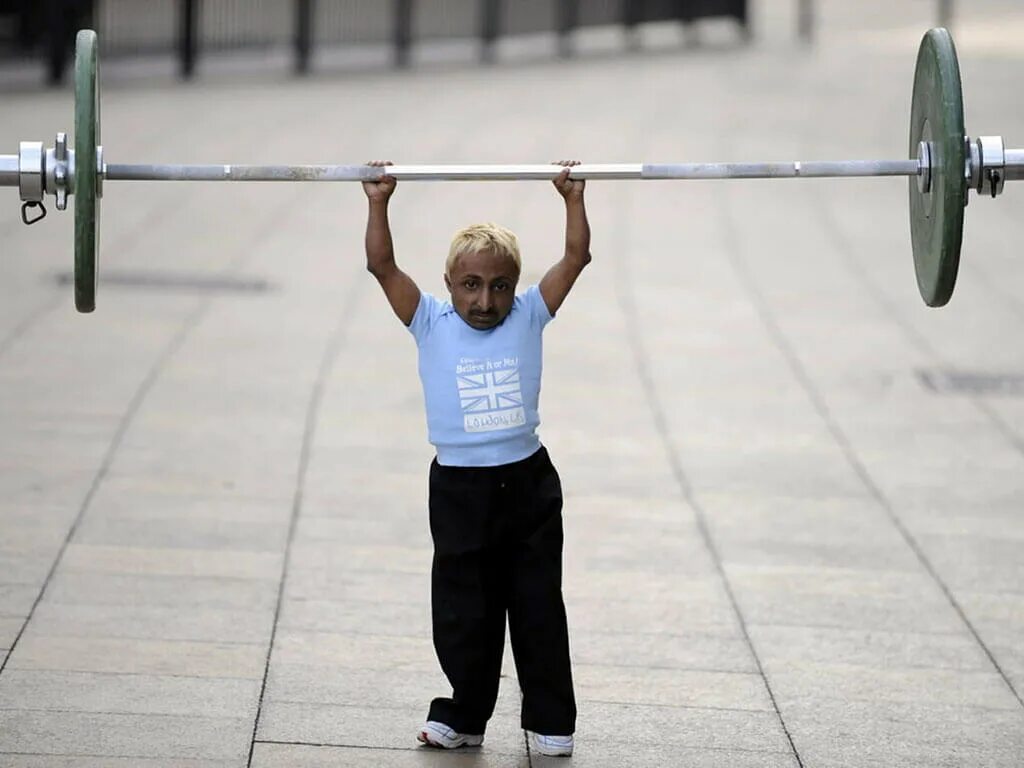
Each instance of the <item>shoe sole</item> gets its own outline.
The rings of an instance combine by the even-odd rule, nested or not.
[[[556,750],[544,749],[540,749],[532,745],[530,747],[530,751],[544,756],[559,757],[571,757],[574,752],[570,749]]]
[[[440,749],[456,749],[464,747],[473,747],[480,746],[483,741],[483,737],[461,736],[459,740],[442,740],[437,738],[433,738],[434,734],[424,729],[419,732],[417,736],[418,741],[428,747]]]

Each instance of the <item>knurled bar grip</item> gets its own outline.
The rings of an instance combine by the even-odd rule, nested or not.
[[[399,165],[386,166],[350,165],[179,165],[107,164],[105,175],[106,180],[212,181],[320,181],[324,182],[371,181],[388,174],[398,180],[421,181],[490,181],[549,180],[558,176],[563,168],[550,164],[518,165]],[[921,170],[919,160],[846,160],[832,161],[740,163],[624,164],[583,164],[571,167],[570,179],[627,179],[650,180],[858,177],[894,176],[917,176]]]

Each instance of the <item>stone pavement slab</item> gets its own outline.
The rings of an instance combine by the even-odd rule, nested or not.
[[[854,763],[869,766],[900,764],[944,765],[973,763],[1007,767],[1019,764],[1024,734],[1019,725],[1019,713],[979,709],[958,705],[944,707],[930,702],[908,703],[904,705],[826,701],[816,701],[812,706],[806,701],[786,703],[797,748],[810,764],[833,767]]]
[[[258,692],[259,680],[165,677],[136,674],[124,675],[13,669],[4,673],[9,676],[0,695],[0,710],[16,710],[20,701],[31,699],[39,709],[48,711],[113,713],[121,711],[149,715],[176,715],[186,717],[221,718],[245,717],[245,713],[238,710],[238,701],[253,697]]]
[[[6,669],[60,670],[118,674],[180,675],[188,677],[224,677],[250,679],[261,679],[265,668],[266,650],[264,645],[138,639],[31,636],[27,631],[17,649],[17,654],[8,659]]]
[[[169,607],[193,610],[213,609],[260,610],[272,611],[276,603],[277,585],[272,582],[247,579],[227,579],[215,577],[93,573],[67,569],[55,575],[49,584],[48,595],[52,603],[75,605],[88,604],[95,606],[126,606]]]
[[[248,718],[233,717],[227,718],[167,716],[116,713],[51,712],[31,710],[0,710],[0,733],[4,734],[4,752],[16,754],[70,755],[81,754],[86,756],[107,755],[140,758],[152,758],[242,761],[248,752],[251,735],[251,724]]]
[[[976,672],[991,670],[991,662],[967,631],[954,634],[899,632],[858,628],[791,626],[749,624],[748,628],[758,647],[764,649],[775,662],[840,663],[887,670],[910,669],[950,670]]]
[[[219,606],[215,608],[190,608],[187,618],[183,618],[180,607],[137,605],[98,605],[88,601],[81,603],[51,603],[39,606],[33,616],[31,631],[35,634],[51,637],[114,637],[122,639],[157,639],[182,641],[265,644],[269,642],[270,628],[267,624],[265,611]]]

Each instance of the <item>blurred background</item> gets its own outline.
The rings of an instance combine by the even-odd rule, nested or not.
[[[498,42],[502,37],[557,36],[555,47],[561,56],[573,55],[572,35],[579,29],[617,26],[635,47],[638,26],[658,22],[691,23],[704,19],[724,18],[734,21],[743,37],[751,39],[756,31],[761,3],[742,0],[411,0],[7,0],[0,7],[0,56],[9,59],[34,59],[43,62],[48,83],[60,82],[66,70],[76,29],[90,27],[100,31],[104,58],[176,56],[176,68],[184,78],[193,75],[199,57],[241,51],[291,55],[294,70],[305,73],[319,54],[337,53],[337,48],[357,49],[366,56],[405,65],[410,61],[410,48],[426,41],[472,40],[484,61],[493,59]],[[794,18],[794,37],[807,44],[813,40],[817,21],[816,0],[777,0]],[[955,0],[910,0],[933,26],[950,26],[954,17]]]

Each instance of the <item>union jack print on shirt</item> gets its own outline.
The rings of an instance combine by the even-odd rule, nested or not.
[[[506,408],[521,407],[523,403],[520,385],[520,378],[518,368],[470,375],[458,375],[457,380],[461,405],[463,412],[475,412],[499,410]]]

